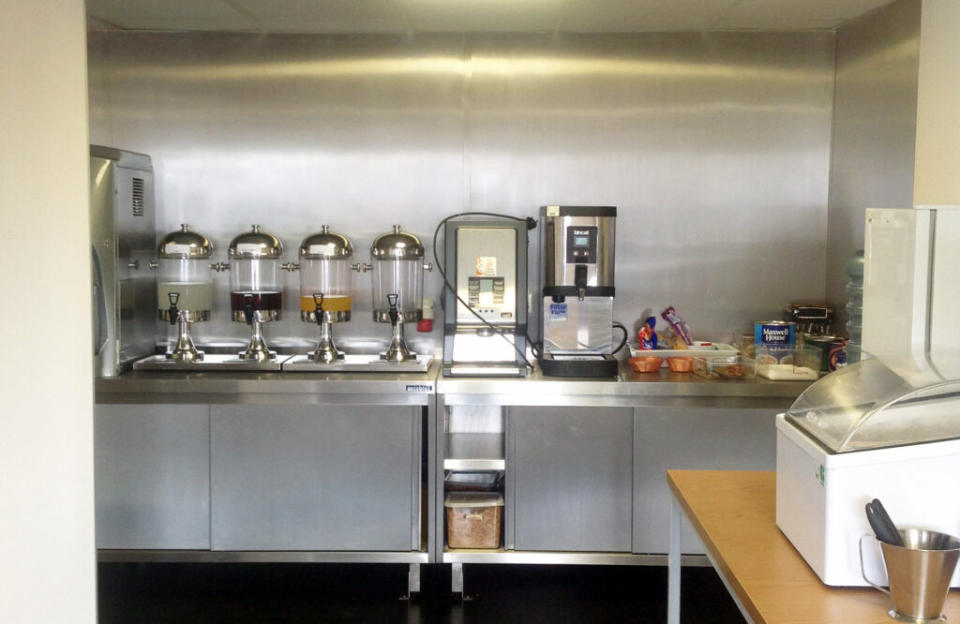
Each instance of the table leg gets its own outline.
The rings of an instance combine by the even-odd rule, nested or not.
[[[408,591],[407,595],[410,600],[414,600],[419,596],[421,583],[421,568],[419,563],[410,563],[408,570]]]
[[[668,582],[667,624],[680,624],[680,591],[681,569],[681,532],[682,510],[675,496],[671,495],[671,508],[669,526]]]
[[[463,564],[458,562],[451,564],[451,594],[453,599],[458,600],[462,600],[465,598],[463,588]]]

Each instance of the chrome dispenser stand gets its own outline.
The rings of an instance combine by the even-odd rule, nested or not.
[[[392,362],[404,362],[412,359],[416,359],[417,354],[409,350],[405,342],[404,333],[404,323],[402,317],[402,313],[397,307],[399,295],[395,293],[387,295],[389,307],[389,315],[393,331],[391,342],[386,352],[380,355],[381,359]]]
[[[255,310],[253,304],[253,295],[247,294],[243,298],[244,307],[243,311],[246,322],[252,328],[250,341],[246,349],[238,354],[239,360],[250,361],[263,362],[276,359],[276,352],[270,351],[265,342],[262,328],[262,324],[259,310]]]
[[[344,352],[338,349],[333,338],[332,323],[327,320],[326,314],[323,310],[322,304],[324,298],[322,293],[314,293],[313,298],[316,306],[315,313],[316,322],[320,330],[320,335],[319,342],[316,349],[308,355],[309,359],[314,362],[330,364],[338,360],[343,360],[345,356]]]
[[[178,309],[179,293],[171,292],[168,294],[170,305],[168,312],[170,324],[176,324],[178,328],[178,336],[176,346],[170,353],[166,354],[166,358],[172,360],[180,362],[193,362],[203,360],[204,355],[202,351],[197,350],[190,334],[189,328],[188,311]]]

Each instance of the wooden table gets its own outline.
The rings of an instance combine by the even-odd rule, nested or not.
[[[683,514],[691,522],[707,550],[708,556],[740,610],[748,622],[770,624],[892,623],[887,615],[888,597],[876,590],[867,588],[831,588],[823,584],[775,524],[775,472],[719,471],[672,471],[667,472],[668,484],[674,496],[671,510],[668,598],[668,624],[679,624],[680,600],[680,531]],[[960,623],[960,591],[954,589],[948,596],[944,611],[950,622]]]

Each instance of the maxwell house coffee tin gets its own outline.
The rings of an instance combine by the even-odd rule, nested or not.
[[[757,362],[767,364],[782,364],[793,363],[796,337],[796,323],[792,322],[771,320],[772,321],[759,321],[755,323],[754,339]]]
[[[796,323],[792,322],[771,320],[773,321],[755,321],[754,343],[759,346],[793,348],[796,338]]]

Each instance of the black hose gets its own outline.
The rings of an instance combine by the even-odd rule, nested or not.
[[[527,367],[533,371],[534,366],[528,360],[525,353],[518,348],[515,341],[511,341],[501,329],[493,325],[481,316],[465,301],[457,294],[456,290],[447,278],[445,268],[439,259],[437,251],[439,231],[450,220],[458,217],[469,216],[486,216],[507,219],[524,222],[529,230],[536,228],[536,221],[528,217],[518,217],[503,214],[487,212],[464,212],[451,215],[441,220],[435,230],[433,237],[433,249],[434,263],[443,281],[444,287],[452,293],[458,302],[464,305],[466,309],[485,325],[508,342],[521,357]],[[528,335],[526,337],[532,351],[537,353]],[[517,296],[519,301],[520,292]],[[445,246],[447,241],[444,241]]]
[[[628,330],[622,323],[618,322],[613,322],[612,327],[622,330],[624,335],[623,339],[616,349],[613,350],[611,354],[615,354],[619,352],[626,344],[628,340],[629,334]]]

